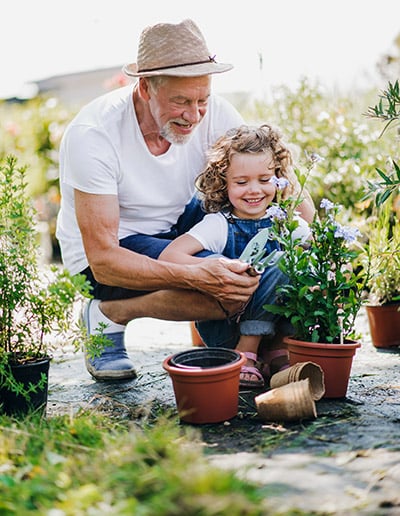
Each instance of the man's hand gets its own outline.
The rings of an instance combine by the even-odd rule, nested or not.
[[[247,274],[248,264],[244,263],[239,260],[232,260],[224,258],[207,258],[192,266],[194,273],[194,279],[192,282],[192,288],[212,296],[221,302],[228,308],[230,303],[236,304],[245,303],[257,288],[259,283],[259,276],[251,276]]]

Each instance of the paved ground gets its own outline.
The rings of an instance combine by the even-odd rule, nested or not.
[[[238,416],[229,422],[199,427],[199,438],[210,461],[221,467],[234,469],[237,473],[264,485],[273,514],[297,509],[309,514],[362,515],[400,515],[400,350],[377,350],[371,345],[365,313],[361,312],[357,322],[359,330],[362,334],[362,347],[358,350],[354,360],[347,397],[342,400],[322,400],[317,403],[318,418],[313,421],[286,425],[266,424],[259,420],[254,409],[254,392],[246,391],[240,393],[240,408]],[[81,407],[117,411],[132,418],[158,409],[175,411],[175,401],[170,380],[162,367],[163,358],[191,347],[189,324],[165,322],[152,319],[143,319],[129,324],[127,347],[137,366],[138,379],[121,383],[99,383],[94,381],[86,371],[81,354],[71,354],[55,360],[51,366],[48,415],[74,412]]]

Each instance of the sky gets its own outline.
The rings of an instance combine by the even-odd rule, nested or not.
[[[306,76],[331,88],[343,90],[368,84],[375,80],[377,60],[389,51],[395,38],[400,32],[400,0],[251,0],[234,2],[230,0],[154,0],[150,2],[126,0],[2,0],[1,5],[2,22],[0,32],[0,61],[1,65],[0,98],[26,94],[25,83],[61,74],[119,65],[135,61],[140,32],[145,27],[161,21],[176,23],[191,17],[198,25],[206,38],[211,55],[216,53],[216,61],[233,63],[235,68],[230,72],[214,76],[213,85],[217,92],[249,91],[259,93],[281,84],[292,86],[301,78]]]

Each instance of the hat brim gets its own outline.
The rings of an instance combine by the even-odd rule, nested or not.
[[[209,62],[205,63],[167,68],[162,68],[155,70],[143,72],[138,71],[137,63],[128,64],[122,67],[122,71],[127,75],[133,77],[142,77],[159,76],[163,75],[179,77],[190,77],[201,76],[218,73],[222,73],[233,69],[233,65],[229,64]]]

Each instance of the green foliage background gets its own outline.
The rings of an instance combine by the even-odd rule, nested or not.
[[[343,205],[348,213],[348,220],[357,217],[369,204],[360,202],[365,192],[367,179],[376,178],[375,168],[387,169],[391,164],[391,157],[398,156],[399,151],[397,139],[379,139],[382,129],[381,122],[368,118],[365,113],[370,105],[376,102],[377,94],[376,90],[358,95],[338,96],[304,78],[295,91],[283,86],[274,92],[273,97],[269,103],[257,102],[246,115],[257,123],[262,121],[278,125],[288,141],[296,145],[299,165],[305,160],[305,153],[315,153],[323,158],[313,170],[307,186],[317,206],[324,197],[335,203]]]
[[[19,164],[28,166],[28,191],[34,198],[49,191],[52,186],[57,184],[58,176],[58,151],[61,138],[66,126],[75,114],[69,108],[62,106],[56,99],[39,97],[22,103],[10,103],[4,102],[0,103],[0,158],[12,154],[17,157]]]
[[[377,93],[376,89],[367,92],[344,95],[336,94],[304,78],[294,90],[283,85],[274,89],[270,99],[245,102],[235,97],[234,102],[248,123],[269,123],[280,128],[288,142],[292,143],[299,166],[305,159],[305,153],[316,153],[324,159],[314,169],[307,186],[316,204],[324,197],[345,207],[350,219],[358,216],[368,204],[360,202],[366,188],[366,181],[376,176],[375,168],[387,170],[399,156],[398,138],[379,138],[382,130],[382,122],[370,118],[366,115],[368,107],[376,103]],[[58,150],[62,134],[75,113],[52,98],[39,98],[20,104],[0,103],[0,156],[12,153],[18,157],[20,163],[28,165],[29,192],[35,197],[44,196],[47,201],[52,195],[54,200],[54,190],[57,186],[58,170]]]

